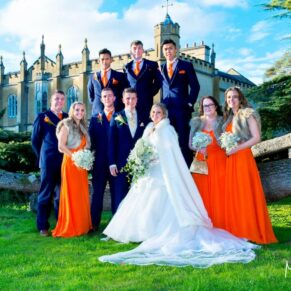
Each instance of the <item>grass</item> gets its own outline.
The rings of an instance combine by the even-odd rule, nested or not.
[[[281,243],[264,246],[256,252],[258,257],[249,264],[227,264],[219,265],[206,269],[197,269],[190,267],[143,266],[117,265],[98,262],[99,256],[133,248],[135,244],[122,244],[111,241],[106,242],[100,241],[101,233],[96,233],[85,236],[68,239],[61,239],[40,237],[35,228],[35,214],[28,211],[26,205],[19,205],[4,204],[0,209],[0,290],[115,290],[119,289],[126,290],[289,290],[291,282],[291,271],[284,277],[286,259],[291,266],[291,220],[290,216],[291,210],[291,197],[278,202],[270,204],[269,208],[275,233]],[[103,229],[110,219],[109,213],[105,213],[102,220]]]

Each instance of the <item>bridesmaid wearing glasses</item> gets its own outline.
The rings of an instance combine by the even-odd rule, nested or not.
[[[201,98],[199,106],[199,117],[195,117],[191,119],[190,124],[191,128],[189,140],[189,147],[194,151],[200,150],[197,157],[198,160],[203,160],[207,156],[208,175],[193,173],[192,175],[195,182],[202,197],[205,206],[212,221],[214,226],[220,228],[224,228],[225,224],[224,215],[224,183],[226,159],[225,153],[219,145],[218,139],[222,131],[223,117],[222,111],[216,99],[211,96],[205,96]],[[198,132],[202,132],[207,134],[212,138],[212,142],[206,148],[198,149],[193,147],[192,142],[192,137]]]

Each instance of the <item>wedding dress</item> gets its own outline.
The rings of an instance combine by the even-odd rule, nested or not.
[[[196,186],[185,162],[179,147],[177,134],[168,119],[164,119],[154,126],[152,122],[146,128],[142,138],[147,140],[157,151],[158,159],[150,168],[147,174],[141,178],[133,185],[104,232],[106,236],[120,242],[142,242],[139,246],[130,251],[117,253],[112,255],[104,255],[98,259],[103,262],[122,263],[140,265],[147,265],[152,264],[163,265],[205,267],[226,262],[238,262],[247,263],[255,258],[254,249],[259,247],[236,237],[221,229],[213,228]]]

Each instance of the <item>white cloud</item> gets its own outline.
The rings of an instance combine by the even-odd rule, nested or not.
[[[60,43],[61,44],[65,63],[80,60],[85,38],[87,38],[91,59],[97,58],[99,50],[105,47],[111,50],[113,54],[125,53],[129,51],[129,44],[134,39],[141,39],[144,43],[145,48],[154,48],[154,26],[164,20],[165,11],[157,1],[151,0],[141,0],[130,6],[128,10],[119,16],[115,13],[99,12],[102,1],[88,0],[79,1],[75,0],[11,0],[8,5],[0,10],[0,37],[5,40],[6,47],[13,43],[13,52],[17,53],[20,60],[22,51],[26,51],[28,66],[30,58],[34,60],[40,55],[41,36],[44,35],[44,40],[46,47],[46,55],[54,60]],[[178,22],[181,28],[180,33],[182,40],[199,41],[204,39],[222,25],[224,17],[222,13],[205,12],[196,5],[180,2],[176,2],[171,12],[171,16],[174,22]],[[10,67],[6,61],[7,53],[3,54],[5,66]],[[19,66],[19,61],[13,69],[17,70]],[[4,49],[1,44],[0,49]]]
[[[248,6],[248,1],[246,0],[203,0],[201,1],[200,1],[202,5],[209,6],[222,6],[230,8],[236,7],[247,8]]]
[[[264,81],[263,76],[266,70],[273,65],[275,61],[281,57],[284,54],[285,50],[283,49],[271,52],[267,52],[262,56],[258,56],[254,54],[255,53],[250,51],[250,53],[248,56],[243,58],[239,57],[235,58],[221,58],[216,61],[216,66],[219,70],[226,71],[231,68],[235,68],[237,71],[256,84],[260,84]],[[247,52],[247,49],[244,51]]]
[[[260,21],[253,25],[251,29],[251,34],[248,39],[251,42],[253,42],[261,40],[267,37],[270,33],[270,23],[269,23],[266,21]]]
[[[232,27],[228,27],[227,25],[224,29],[225,34],[224,38],[227,40],[233,41],[240,37],[242,34],[242,32],[240,28]]]
[[[239,54],[243,56],[249,56],[253,51],[251,49],[247,48],[243,48],[239,49]]]

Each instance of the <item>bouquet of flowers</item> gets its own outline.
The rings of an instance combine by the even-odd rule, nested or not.
[[[127,174],[128,181],[132,183],[132,184],[136,182],[138,179],[146,174],[150,167],[157,159],[158,158],[157,153],[153,146],[143,139],[139,139],[136,143],[135,146],[131,151],[128,158],[127,157],[127,162],[125,166],[121,169],[121,172],[126,172]]]
[[[207,134],[202,132],[196,132],[196,133],[192,139],[192,146],[196,149],[198,150],[202,148],[206,148],[212,141],[212,137]]]
[[[94,158],[94,154],[89,150],[88,149],[84,149],[73,153],[72,155],[72,159],[75,165],[80,168],[84,169],[88,171],[93,167]]]
[[[238,136],[233,133],[229,132],[225,132],[223,133],[222,133],[219,139],[221,142],[221,146],[223,149],[224,147],[227,153],[237,146],[238,143],[237,142],[241,139]]]

